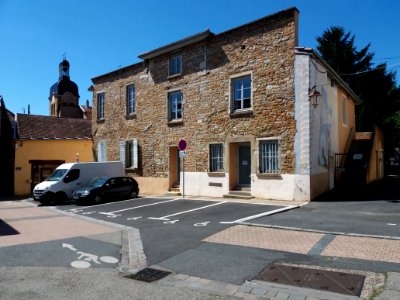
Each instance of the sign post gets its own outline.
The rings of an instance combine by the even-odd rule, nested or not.
[[[182,196],[184,199],[185,195],[185,188],[184,183],[185,175],[184,160],[185,162],[186,153],[187,143],[185,139],[180,139],[178,143],[179,155],[180,158],[182,158]]]

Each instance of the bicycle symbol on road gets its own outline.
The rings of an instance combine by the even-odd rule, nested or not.
[[[64,243],[61,246],[75,252],[79,255],[76,260],[71,262],[71,266],[75,268],[89,268],[91,267],[91,263],[99,264],[104,263],[113,264],[118,263],[119,260],[117,258],[110,256],[99,256],[81,251],[78,251],[73,245]]]

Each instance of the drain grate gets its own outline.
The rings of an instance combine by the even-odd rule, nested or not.
[[[339,272],[311,269],[276,264],[267,268],[258,274],[255,279],[300,287],[309,288],[332,292],[348,295],[360,296],[365,278],[366,276]]]
[[[135,274],[124,276],[131,279],[133,279],[149,283],[159,280],[171,274],[171,272],[165,271],[150,268],[146,268],[142,270]]]

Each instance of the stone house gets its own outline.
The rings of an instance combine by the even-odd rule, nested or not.
[[[298,48],[298,9],[291,8],[218,34],[207,30],[140,55],[141,62],[93,78],[93,114],[92,123],[93,141],[98,160],[122,160],[125,164],[127,174],[133,176],[139,183],[141,192],[147,194],[164,194],[168,191],[178,190],[186,195],[218,197],[228,196],[253,197],[283,200],[310,200],[334,185],[334,155],[345,151],[346,143],[354,134],[354,106],[360,101],[357,97],[331,68],[310,49]],[[179,156],[178,142],[181,138],[187,141],[186,156],[183,160]],[[314,107],[310,101],[311,95],[318,96],[319,105]]]

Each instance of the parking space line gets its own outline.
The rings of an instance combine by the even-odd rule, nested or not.
[[[179,200],[182,200],[179,198],[174,199],[165,201],[163,201],[154,203],[146,204],[134,207],[127,208],[115,211],[109,212],[98,212],[101,214],[110,214],[114,215],[116,213],[122,212],[130,210],[134,210],[140,208],[152,206],[160,204],[163,204]]]
[[[227,202],[228,201],[222,201],[217,203],[205,206],[193,209],[184,211],[169,215],[157,218],[155,217],[148,217],[148,219],[157,220],[169,221],[169,217],[175,216],[183,214],[188,213],[199,210],[215,206],[223,204]]]
[[[219,223],[222,224],[238,224],[251,220],[256,219],[261,217],[278,213],[284,211],[292,209],[297,207],[299,206],[285,206],[285,207],[262,213],[255,215],[250,216],[233,221],[221,222]]]

